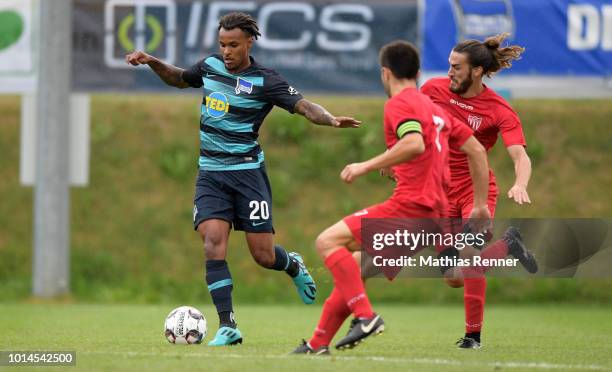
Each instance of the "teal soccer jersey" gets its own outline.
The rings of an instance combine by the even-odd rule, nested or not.
[[[224,171],[254,169],[262,167],[264,154],[257,141],[259,129],[267,115],[275,105],[292,113],[296,103],[303,98],[301,94],[287,83],[280,75],[273,70],[262,67],[251,57],[251,66],[241,73],[235,74],[228,72],[220,55],[213,55],[202,60],[183,72],[182,79],[192,87],[203,88],[200,123],[200,152],[199,163],[200,169],[210,171]]]

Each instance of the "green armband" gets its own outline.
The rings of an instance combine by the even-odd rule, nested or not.
[[[405,135],[409,133],[414,132],[422,133],[422,131],[421,124],[417,121],[412,120],[403,123],[398,126],[397,129],[396,133],[398,137],[400,139]]]

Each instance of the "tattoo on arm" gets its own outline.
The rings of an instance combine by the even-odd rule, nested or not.
[[[294,108],[295,112],[305,117],[314,124],[331,126],[335,118],[335,117],[328,112],[325,108],[315,103],[309,101],[305,99],[300,99],[296,104]]]
[[[190,85],[182,79],[182,74],[184,70],[175,66],[165,63],[157,59],[155,59],[148,63],[148,64],[151,69],[167,84],[179,88],[186,88]]]

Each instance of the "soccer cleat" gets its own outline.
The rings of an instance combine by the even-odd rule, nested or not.
[[[459,339],[456,343],[457,347],[460,349],[479,349],[481,348],[481,344],[477,341],[472,338],[468,337],[464,337]]]
[[[231,345],[242,344],[243,341],[241,333],[238,329],[226,326],[221,326],[217,332],[213,340],[208,343],[209,346],[222,346]]]
[[[527,249],[522,240],[522,237],[519,231],[516,227],[510,226],[505,232],[503,236],[504,241],[508,244],[508,250],[509,254],[518,259],[519,261],[529,273],[536,273],[538,270],[538,266],[535,258],[533,254]]]
[[[292,279],[294,283],[297,288],[297,291],[300,297],[305,304],[310,304],[314,303],[316,294],[316,286],[313,278],[312,278],[303,262],[302,258],[297,252],[292,252],[288,254],[289,257],[297,262],[299,267],[299,271],[297,275]]]
[[[349,328],[347,332],[347,337],[352,330],[359,322],[359,318],[353,318],[351,321]]]
[[[366,319],[368,318],[355,319],[351,322],[351,326],[346,336],[338,342],[335,346],[338,350],[352,349],[360,343],[364,341],[364,339],[371,335],[377,335],[383,332],[385,328],[383,319],[379,315],[375,314],[372,318]]]
[[[310,346],[306,340],[302,340],[302,344],[297,347],[291,354],[302,354],[323,355],[330,355],[329,348],[328,346],[321,346],[315,350]]]

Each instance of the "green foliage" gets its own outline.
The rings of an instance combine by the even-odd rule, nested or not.
[[[194,161],[194,152],[187,147],[177,144],[171,144],[162,148],[158,157],[158,164],[164,175],[169,177],[177,181],[186,181],[192,179],[194,171],[197,167],[197,162]]]
[[[529,145],[527,149],[528,156],[529,156],[532,162],[532,163],[536,163],[536,164],[543,160],[545,156],[545,150],[544,145],[540,142],[536,140],[533,140]]]
[[[74,298],[92,301],[147,302],[193,302],[210,301],[204,283],[202,243],[192,229],[192,202],[198,150],[198,96],[101,96],[93,97],[92,111],[90,181],[89,187],[73,189],[71,203],[72,289]],[[346,215],[390,196],[394,184],[373,173],[349,186],[339,181],[339,173],[346,164],[363,160],[386,150],[382,135],[382,98],[362,98],[308,97],[338,115],[353,116],[363,121],[360,129],[336,129],[309,125],[304,118],[275,109],[263,125],[260,137],[273,190],[273,210],[277,242],[290,250],[301,251],[312,270],[323,296],[331,289],[331,280],[313,248],[317,234]],[[517,206],[504,197],[514,180],[512,163],[500,142],[490,154],[490,163],[495,170],[500,190],[497,217],[612,217],[612,173],[608,171],[612,158],[609,129],[612,106],[606,101],[519,100],[512,102],[523,122],[534,170],[529,190],[533,205]],[[4,299],[23,299],[30,294],[32,238],[32,189],[19,186],[19,97],[1,96],[0,165],[0,289]],[[488,302],[612,302],[611,281],[491,279]],[[292,303],[298,300],[291,283],[283,274],[261,269],[251,259],[242,233],[232,232],[228,257],[234,280],[236,298],[246,302]],[[403,302],[458,303],[462,301],[462,291],[449,289],[439,280],[421,279],[388,283],[378,279],[369,284],[374,301]]]
[[[266,129],[269,134],[269,138],[273,143],[282,145],[291,144],[298,144],[303,143],[306,138],[307,129],[306,131],[307,120],[298,115],[290,116],[285,115],[281,120],[276,120],[272,121],[267,125]]]

